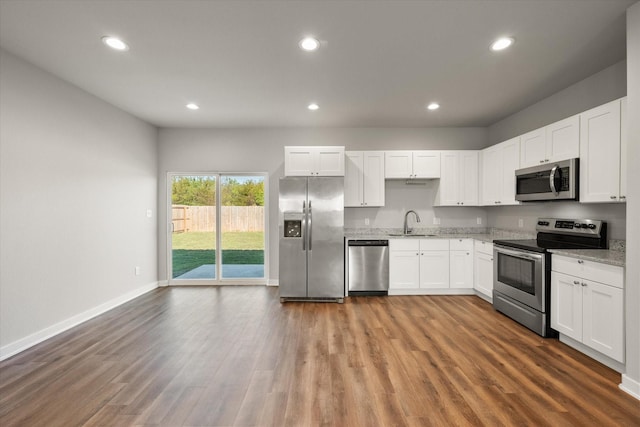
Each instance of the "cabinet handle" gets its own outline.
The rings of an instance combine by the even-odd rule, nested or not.
[[[573,282],[574,285],[580,284],[580,282],[575,280]]]
[[[540,164],[544,163],[544,160],[540,160],[539,162]]]
[[[579,260],[577,261],[579,264],[583,264],[585,262],[583,260]]]
[[[493,257],[489,259],[492,261],[495,259]]]
[[[549,159],[545,159],[545,163],[550,161],[549,160]]]
[[[617,199],[617,196],[610,196],[610,199],[614,200]]]
[[[626,196],[622,195],[620,197],[621,200],[624,199],[626,200]]]
[[[587,283],[582,282],[581,285],[582,287],[586,287],[587,285]]]
[[[464,202],[460,202],[461,205],[464,205]]]

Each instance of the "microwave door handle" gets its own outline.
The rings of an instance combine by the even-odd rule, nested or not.
[[[556,189],[555,184],[555,176],[557,172],[558,168],[558,165],[555,165],[551,170],[549,178],[550,187],[552,191],[555,195],[559,195],[559,191]]]

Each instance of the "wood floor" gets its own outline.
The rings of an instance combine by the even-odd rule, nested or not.
[[[190,426],[482,426],[580,426],[640,426],[640,403],[618,389],[620,375],[553,339],[543,339],[493,310],[491,305],[474,296],[351,297],[342,305],[331,303],[279,303],[277,288],[255,287],[161,288],[0,363],[0,426],[126,426],[135,425]]]

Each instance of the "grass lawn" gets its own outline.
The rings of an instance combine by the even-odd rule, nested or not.
[[[176,233],[172,235],[173,278],[205,264],[215,264],[215,232],[193,232],[191,233]],[[222,234],[222,264],[264,264],[264,238],[262,232],[231,232]]]

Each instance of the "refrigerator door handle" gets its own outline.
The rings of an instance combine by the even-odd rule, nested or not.
[[[308,246],[310,251],[312,250],[312,208],[311,201],[309,201],[308,216],[308,238],[309,242]]]
[[[303,215],[302,220],[302,231],[301,229],[302,235],[302,250],[306,252],[306,236],[307,234],[306,229],[307,223],[306,219],[307,215],[306,210],[306,203],[304,200],[302,203],[302,211]]]

